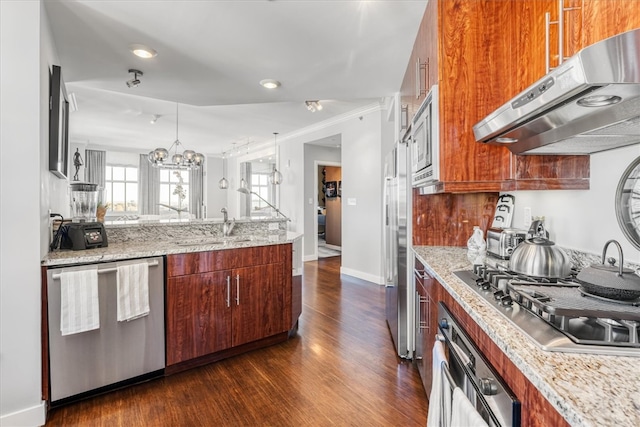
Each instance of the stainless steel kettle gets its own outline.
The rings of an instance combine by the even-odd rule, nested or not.
[[[517,273],[542,278],[553,278],[555,279],[567,277],[570,273],[572,266],[571,262],[567,254],[552,241],[548,239],[548,235],[541,220],[532,221],[527,238],[514,249],[509,261],[509,269]]]

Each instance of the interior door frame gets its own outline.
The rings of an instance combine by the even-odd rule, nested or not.
[[[319,198],[318,185],[319,185],[318,178],[318,170],[319,166],[327,166],[338,167],[342,168],[341,162],[329,161],[314,160],[314,201],[318,202]],[[316,261],[318,258],[318,220],[317,209],[313,208],[315,212],[313,216],[314,228],[314,250],[313,257]],[[341,232],[341,241],[342,239],[342,230]],[[315,205],[317,206],[317,202]]]

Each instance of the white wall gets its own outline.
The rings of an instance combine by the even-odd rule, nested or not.
[[[600,255],[607,240],[614,239],[621,243],[626,260],[640,263],[640,252],[629,243],[619,227],[615,213],[615,193],[621,175],[629,164],[640,155],[640,144],[590,155],[591,168],[590,189],[579,191],[525,191],[511,192],[516,198],[516,207],[513,225],[518,228],[524,228],[524,207],[531,207],[533,216],[545,216],[545,223],[550,233],[550,237],[560,246]],[[617,257],[614,247],[609,247],[609,254]]]
[[[280,187],[280,209],[292,218],[289,229],[303,234],[306,229],[305,223],[314,220],[304,213],[308,198],[305,194],[305,175],[304,144],[331,136],[339,134],[342,142],[342,153],[341,158],[343,186],[342,191],[342,263],[341,272],[347,274],[377,283],[383,283],[382,258],[382,155],[381,142],[383,133],[381,124],[383,115],[380,105],[374,104],[368,108],[352,112],[347,115],[308,129],[303,129],[294,134],[286,135],[280,139],[280,167],[284,177],[284,182]]]
[[[47,22],[40,1],[0,1],[0,49],[2,56],[0,63],[0,154],[0,345],[0,425],[14,426],[43,425],[45,418],[45,408],[41,398],[40,293],[40,261],[48,242],[48,189],[57,185],[57,178],[49,177],[47,144],[49,74],[47,56],[51,54]],[[16,160],[26,155],[31,161],[21,162]]]

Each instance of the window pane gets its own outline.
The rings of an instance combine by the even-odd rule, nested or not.
[[[260,175],[260,185],[262,185],[263,186],[268,185],[268,175]]]
[[[160,172],[160,181],[164,182],[168,182],[169,180],[169,170],[165,169],[161,169]]]
[[[131,183],[127,182],[126,185],[126,198],[127,202],[126,211],[137,211],[138,201],[138,183]]]
[[[125,183],[113,183],[113,205],[112,209],[115,211],[125,211]]]
[[[113,180],[118,180],[123,181],[125,178],[125,167],[115,166],[113,168]]]
[[[106,166],[105,177],[106,180],[111,180],[112,178],[112,167],[110,166]]]
[[[131,167],[127,167],[126,170],[126,180],[129,181],[138,181],[138,168]]]
[[[169,195],[170,197],[170,191],[169,184],[161,184],[160,187],[160,203],[169,204],[170,200]]]
[[[251,181],[252,187],[255,187],[261,184],[260,183],[259,175],[253,174],[251,177]]]

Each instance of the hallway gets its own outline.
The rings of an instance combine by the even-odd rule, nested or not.
[[[91,399],[51,411],[47,426],[306,426],[426,426],[427,401],[417,370],[410,362],[402,362],[396,358],[384,314],[385,288],[350,276],[339,276],[340,256],[304,263],[303,308],[298,334],[287,342]]]

